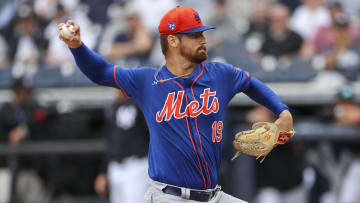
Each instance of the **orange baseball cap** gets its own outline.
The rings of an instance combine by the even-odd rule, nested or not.
[[[188,33],[192,33],[205,31],[210,29],[214,29],[217,27],[213,26],[204,26],[197,11],[194,9],[190,7],[186,6],[179,6],[177,7],[172,9],[165,14],[162,18],[158,27],[159,33],[162,34],[168,34],[181,33],[183,34]]]

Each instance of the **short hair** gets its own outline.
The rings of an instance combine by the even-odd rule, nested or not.
[[[165,57],[168,50],[168,41],[167,39],[169,35],[173,35],[177,36],[181,41],[182,36],[183,35],[179,33],[176,33],[172,34],[160,34],[160,43],[162,52]]]
[[[31,81],[26,79],[27,78],[17,78],[12,81],[11,88],[13,92],[17,92],[21,90],[24,90],[31,91],[33,87],[32,86]]]

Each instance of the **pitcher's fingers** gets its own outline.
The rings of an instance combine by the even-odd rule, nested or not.
[[[72,38],[72,40],[76,41],[80,41],[80,36],[78,35],[74,35]]]
[[[59,35],[59,39],[64,42],[67,43],[67,40],[64,38],[63,37],[60,33]]]
[[[70,19],[71,20],[68,20],[66,24],[69,25],[73,25],[74,27],[75,23],[74,21]]]
[[[64,23],[59,23],[58,25],[58,29],[61,30],[62,30],[62,25],[63,27]]]
[[[78,33],[80,29],[80,26],[76,24],[75,25],[74,23],[73,28],[74,33]]]
[[[72,42],[76,42],[80,40],[80,37],[77,35],[73,35],[69,40],[70,44]]]

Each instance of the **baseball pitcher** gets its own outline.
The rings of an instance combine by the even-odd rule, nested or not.
[[[292,127],[292,117],[286,105],[281,102],[274,92],[247,72],[228,64],[211,62],[207,62],[206,39],[202,32],[216,28],[212,26],[204,26],[197,11],[191,7],[181,6],[168,11],[161,20],[158,28],[162,50],[167,63],[159,69],[146,67],[127,69],[109,63],[97,54],[87,48],[80,38],[80,27],[71,20],[58,25],[60,39],[64,41],[69,47],[79,68],[92,81],[100,85],[118,88],[138,105],[144,114],[150,133],[150,143],[148,156],[149,168],[148,172],[151,182],[144,199],[145,203],[184,202],[238,203],[245,202],[223,192],[218,184],[218,177],[221,160],[221,151],[225,111],[229,102],[235,94],[242,92],[258,103],[265,106],[278,116],[275,125],[257,125],[252,132],[242,133],[245,138],[240,140],[238,134],[234,143],[239,152],[249,153],[258,150],[262,152],[253,154],[257,156],[266,156],[273,147],[277,145],[276,139],[287,140],[291,137]],[[72,35],[64,37],[61,33],[68,33],[70,26]],[[272,147],[268,147],[267,141],[273,141]]]

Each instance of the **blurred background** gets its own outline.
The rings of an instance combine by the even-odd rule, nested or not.
[[[255,104],[243,95],[237,95],[230,104],[225,125],[222,164],[220,182],[224,191],[244,200],[257,203],[360,203],[360,197],[360,32],[360,1],[354,0],[164,0],[0,0],[0,203],[40,202],[109,202],[112,197],[107,193],[109,178],[101,176],[114,168],[111,163],[123,164],[136,156],[137,164],[129,166],[129,170],[147,167],[141,161],[146,155],[147,138],[136,107],[126,106],[120,93],[113,89],[94,85],[78,70],[66,45],[58,39],[57,24],[72,18],[81,28],[82,41],[90,48],[96,51],[110,62],[125,67],[151,66],[160,67],[165,63],[161,52],[157,27],[163,14],[177,5],[188,5],[198,10],[204,24],[217,26],[216,30],[206,32],[209,60],[229,63],[247,71],[270,86],[291,109],[294,117],[295,136],[289,144],[275,148],[262,164],[251,157],[242,155],[234,161],[229,161],[234,154],[232,143],[234,132],[251,128],[252,123],[259,121],[275,121],[272,113]],[[126,185],[130,196],[138,194],[139,187]],[[129,135],[140,135],[135,142]]]

